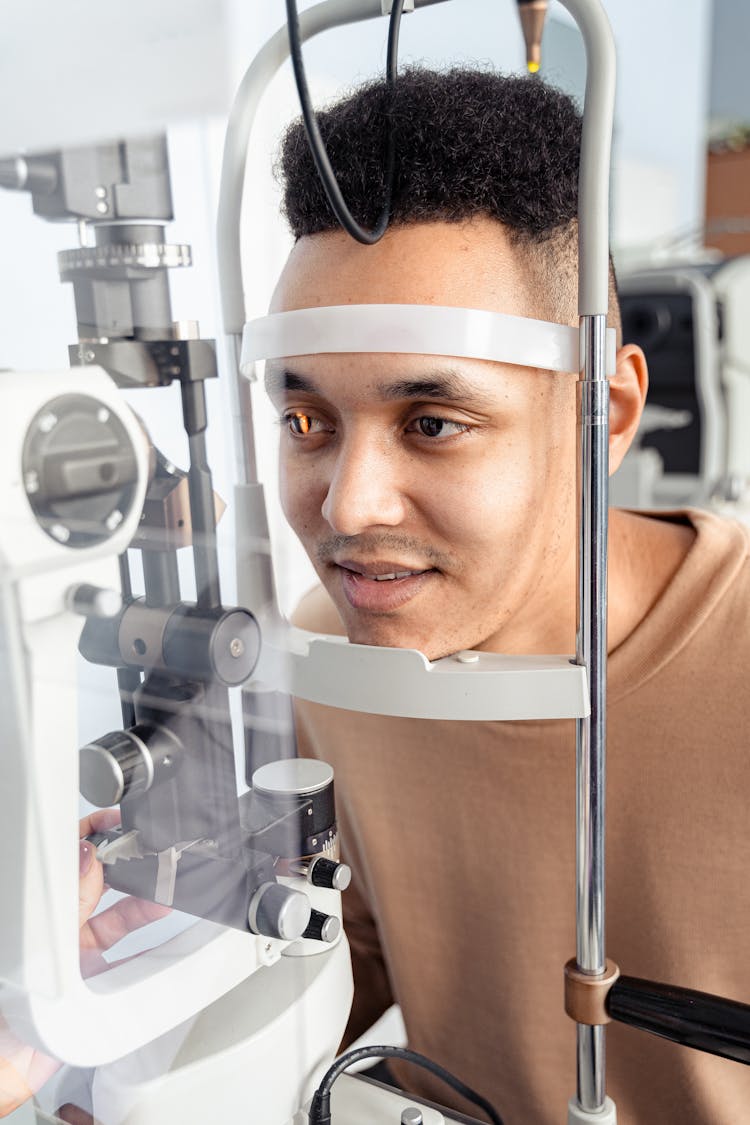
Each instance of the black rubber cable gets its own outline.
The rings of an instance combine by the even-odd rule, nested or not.
[[[369,1058],[398,1058],[415,1064],[433,1073],[468,1101],[482,1109],[487,1115],[493,1125],[503,1125],[502,1119],[489,1101],[469,1087],[440,1065],[420,1054],[405,1048],[390,1046],[375,1046],[356,1049],[345,1053],[327,1071],[313,1097],[309,1114],[309,1125],[331,1125],[330,1094],[332,1086],[341,1073],[356,1062]]]
[[[395,175],[395,137],[391,116],[391,105],[386,105],[386,119],[387,135],[385,177],[386,187],[383,209],[373,230],[367,231],[353,217],[344,199],[329,160],[312,105],[303,63],[298,14],[296,0],[286,0],[287,22],[291,59],[306,133],[314,162],[333,212],[343,228],[360,243],[371,245],[380,240],[388,227]],[[392,98],[397,72],[399,31],[404,0],[393,0],[389,23],[387,55],[387,97]]]

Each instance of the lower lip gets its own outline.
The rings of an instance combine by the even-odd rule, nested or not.
[[[416,595],[435,572],[427,571],[407,577],[381,581],[375,580],[343,568],[339,568],[341,574],[342,588],[348,602],[354,609],[375,612],[387,612],[399,609]]]

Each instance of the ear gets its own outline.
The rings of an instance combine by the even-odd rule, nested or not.
[[[618,349],[616,373],[610,380],[610,400],[609,473],[614,473],[619,467],[635,436],[644,406],[648,387],[648,370],[645,356],[641,348],[632,343]]]

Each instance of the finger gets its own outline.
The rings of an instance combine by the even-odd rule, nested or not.
[[[79,928],[83,927],[99,903],[103,892],[104,881],[103,866],[96,858],[96,850],[93,845],[82,839],[79,843],[79,893],[78,906]]]
[[[81,839],[79,845],[79,928],[83,926],[100,901],[104,887],[104,878],[102,865],[96,860],[95,846],[82,838],[94,832],[105,831],[120,823],[120,809],[105,809],[95,811],[79,821],[79,835]]]
[[[83,838],[94,832],[100,831],[104,831],[119,824],[121,817],[120,810],[115,808],[97,810],[79,820],[79,837]]]
[[[128,934],[168,915],[172,911],[169,907],[133,897],[127,897],[91,918],[81,931],[80,942],[81,950],[95,950],[100,952],[109,949]]]

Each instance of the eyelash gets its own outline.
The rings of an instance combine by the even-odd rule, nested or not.
[[[405,432],[414,433],[430,442],[435,443],[441,440],[445,441],[470,431],[472,427],[467,424],[458,422],[435,415],[421,415],[411,420],[406,428]],[[332,429],[326,429],[324,423],[313,415],[303,411],[289,411],[281,415],[280,422],[281,426],[287,426],[290,433],[293,437],[301,438],[322,433],[332,432]],[[424,422],[439,423],[441,427],[454,427],[454,432],[448,435],[442,434],[428,434],[413,428]],[[293,422],[306,423],[308,428],[300,430],[294,430]],[[323,426],[323,430],[313,430],[309,427],[316,422]]]

